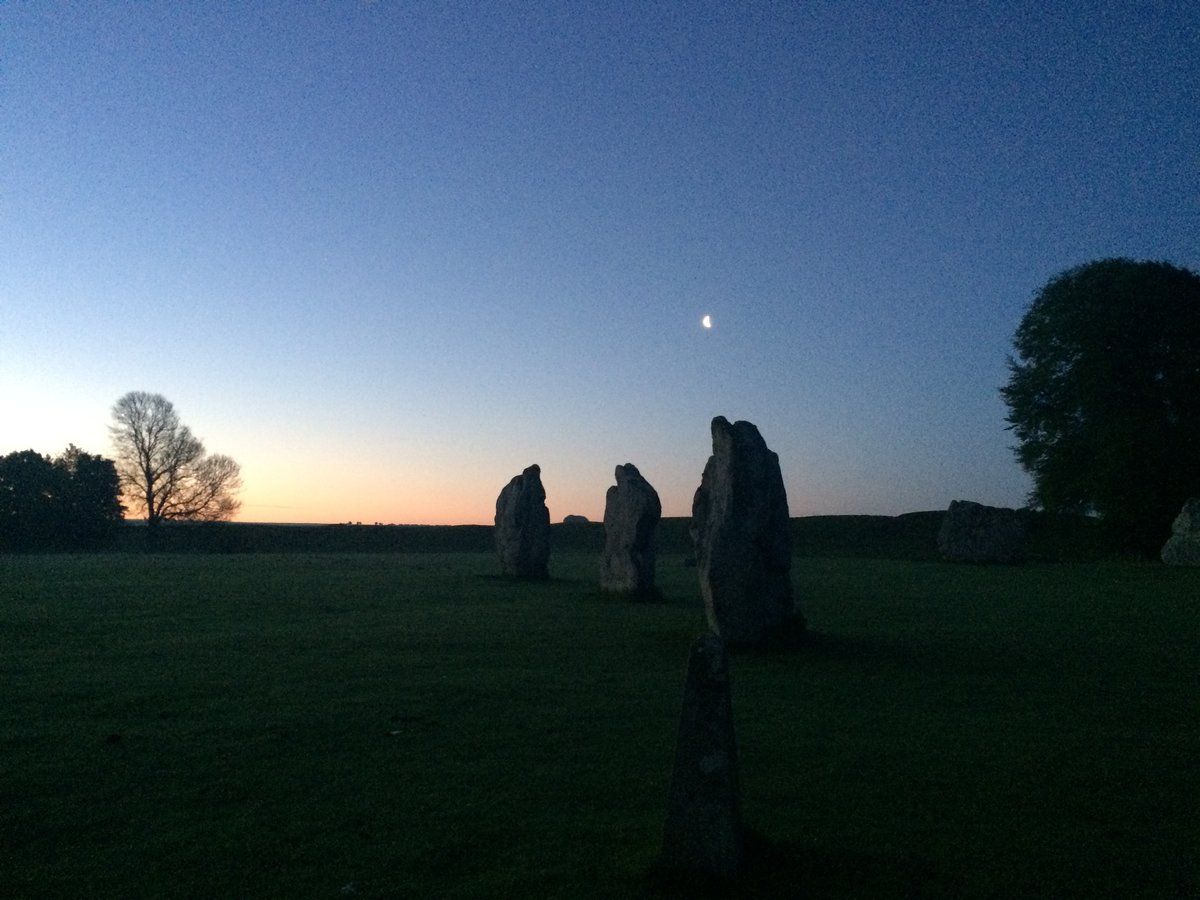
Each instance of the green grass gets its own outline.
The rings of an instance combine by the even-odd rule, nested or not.
[[[0,557],[0,895],[258,897],[422,896],[567,897],[644,895],[665,889],[646,876],[659,847],[687,649],[701,625],[694,574],[676,555],[659,561],[664,603],[642,606],[605,599],[595,591],[596,555],[557,554],[547,585],[499,580],[489,554]],[[794,579],[816,639],[802,650],[736,654],[733,672],[745,819],[770,842],[734,895],[1194,896],[1197,892],[1200,572],[1118,563],[999,568],[891,560],[797,559]]]

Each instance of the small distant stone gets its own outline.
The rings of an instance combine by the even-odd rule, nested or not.
[[[580,515],[566,515],[562,521],[562,524],[567,525],[582,525],[591,523],[587,517]]]
[[[1200,498],[1192,498],[1187,501],[1173,523],[1171,536],[1162,548],[1161,559],[1165,564],[1177,566],[1200,566]]]
[[[1016,509],[993,507],[970,501],[956,500],[949,505],[936,541],[939,553],[946,561],[1012,563],[1020,559],[1024,551],[1026,532],[1024,520]]]

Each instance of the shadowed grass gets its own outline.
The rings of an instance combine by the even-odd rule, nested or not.
[[[0,839],[6,895],[338,896],[350,884],[356,896],[549,896],[694,895],[695,886],[661,884],[646,875],[659,848],[687,648],[701,626],[694,571],[672,556],[660,560],[661,602],[628,604],[597,593],[595,554],[555,555],[550,582],[498,580],[491,555],[172,556],[0,557]],[[873,560],[798,559],[794,578],[815,638],[798,649],[735,654],[733,673],[746,821],[763,835],[736,896],[1104,894],[1189,895],[1197,890],[1195,801],[1200,573],[1118,563],[994,568]]]

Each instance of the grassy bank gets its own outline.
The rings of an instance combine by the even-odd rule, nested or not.
[[[652,890],[643,876],[658,849],[687,647],[701,625],[693,571],[672,555],[659,564],[665,602],[638,606],[605,599],[595,592],[596,555],[559,553],[552,561],[553,582],[531,585],[498,580],[490,553],[366,555],[0,557],[0,840],[6,896],[313,896],[360,896],[637,896]],[[746,820],[774,842],[740,891],[741,897],[807,889],[815,895],[1194,895],[1197,889],[1196,752],[1200,573],[1118,563],[1067,566],[957,567],[925,562],[812,558],[797,562],[795,581],[817,638],[801,652],[737,655],[733,671]]]
[[[126,523],[116,529],[108,549],[120,552],[230,553],[489,553],[495,548],[491,525],[437,526],[389,525],[285,525],[253,523],[166,523],[150,545],[149,531],[141,524]],[[842,557],[932,561],[937,559],[936,540],[944,512],[933,511],[891,516],[850,515],[797,517],[790,520],[793,551],[799,557]],[[1119,535],[1104,532],[1095,521],[1086,518],[1035,513],[1026,516],[1029,531],[1028,556],[1034,561],[1093,560],[1115,556]],[[604,546],[604,529],[601,523],[551,525],[551,544],[557,552],[600,553]],[[657,532],[657,547],[664,554],[690,554],[692,550],[688,518],[674,517],[661,520]]]

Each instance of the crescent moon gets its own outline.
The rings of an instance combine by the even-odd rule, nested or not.
[[[701,322],[702,326],[707,329],[711,329],[712,325],[711,316],[707,314],[703,316]]]

